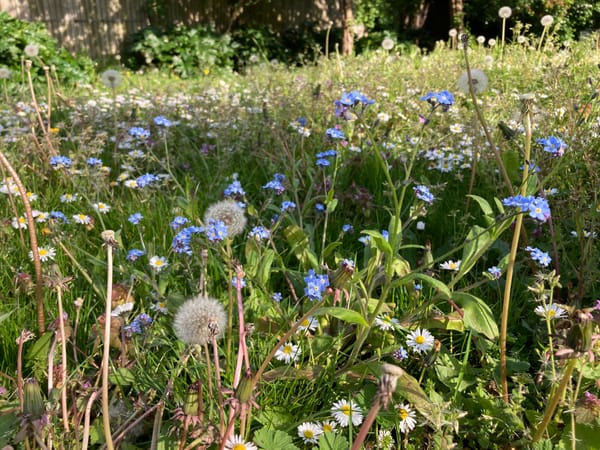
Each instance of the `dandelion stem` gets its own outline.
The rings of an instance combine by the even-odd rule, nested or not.
[[[500,360],[501,380],[503,399],[506,404],[509,400],[508,393],[506,349],[508,318],[512,283],[523,218],[523,214],[518,214],[516,218],[506,275],[505,289],[504,290],[500,332]],[[522,108],[523,122],[525,130],[524,155],[524,159],[522,181],[520,192],[521,196],[526,194],[526,184],[529,174],[529,164],[531,149],[532,132],[531,115],[531,98],[527,97],[522,100]]]
[[[68,411],[67,402],[67,365],[67,357],[66,340],[64,320],[62,298],[62,289],[60,285],[57,285],[57,293],[59,332],[61,343],[61,408],[64,431],[68,433],[69,431]]]
[[[37,320],[39,334],[45,333],[45,325],[44,308],[42,294],[42,273],[40,256],[39,255],[37,239],[31,206],[27,197],[26,191],[17,173],[3,153],[0,150],[0,162],[10,174],[18,190],[24,205],[31,249],[36,277],[36,286]]]
[[[571,378],[572,373],[578,360],[576,358],[569,360],[559,386],[551,399],[544,414],[542,421],[536,430],[531,442],[533,443],[537,442],[541,438],[554,414],[554,412],[565,390],[567,385]]]
[[[110,337],[111,327],[112,298],[113,270],[113,249],[111,244],[107,242],[107,286],[106,295],[105,318],[102,366],[102,412],[103,428],[107,450],[114,450],[110,426],[109,399],[109,394],[108,390],[109,380]]]

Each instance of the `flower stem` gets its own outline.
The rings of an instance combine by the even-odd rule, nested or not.
[[[107,286],[106,297],[105,316],[102,367],[102,396],[101,400],[102,406],[102,412],[103,428],[107,450],[114,450],[113,440],[111,435],[108,391],[109,379],[108,381],[109,371],[110,343],[112,300],[113,268],[113,249],[110,243],[106,245],[107,251]]]

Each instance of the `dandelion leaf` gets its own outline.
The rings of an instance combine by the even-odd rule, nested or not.
[[[0,316],[0,323],[1,323],[9,317],[14,311],[15,310],[11,310],[1,315]]]
[[[315,269],[319,267],[319,264],[317,258],[314,253],[310,248],[309,237],[298,225],[290,225],[284,229],[284,233],[292,252],[304,267],[314,268]]]
[[[299,450],[299,448],[293,444],[292,438],[286,433],[282,431],[263,428],[255,433],[253,440],[258,447],[265,450]]]
[[[492,208],[488,202],[483,198],[479,196],[475,195],[469,195],[469,197],[476,201],[481,209],[485,216],[486,224],[489,226],[493,224],[495,220],[494,216],[494,212]]]
[[[452,294],[450,290],[446,284],[432,277],[425,274],[419,273],[411,273],[406,276],[398,280],[393,283],[393,287],[397,287],[402,286],[411,282],[418,280],[428,285],[434,289],[445,298],[450,298]]]
[[[452,299],[462,308],[464,316],[463,317],[465,328],[472,330],[487,337],[488,339],[493,340],[497,339],[499,334],[498,328],[491,310],[487,304],[481,299],[471,294],[462,292],[456,292],[452,295]]]
[[[130,386],[134,384],[136,380],[136,377],[132,371],[126,368],[118,368],[112,372],[109,376],[109,381],[112,383],[117,385],[121,387]]]
[[[521,176],[520,165],[521,167],[520,154],[515,150],[510,149],[503,152],[502,155],[502,160],[511,181],[516,182],[520,180]]]
[[[346,450],[349,448],[349,444],[346,438],[339,434],[335,434],[331,432],[326,432],[321,434],[318,441],[319,445],[318,450]]]
[[[443,421],[442,416],[442,412],[439,405],[433,403],[421,387],[418,381],[408,373],[405,372],[399,377],[397,385],[396,392],[406,399],[420,414],[428,420],[434,429],[438,429],[441,428]]]
[[[355,311],[340,307],[323,307],[325,308],[320,308],[315,311],[314,316],[326,315],[330,315],[346,322],[355,324],[363,326],[367,326],[367,322],[361,314]]]

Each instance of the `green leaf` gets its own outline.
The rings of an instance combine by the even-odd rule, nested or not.
[[[388,256],[392,256],[392,249],[388,241],[384,237],[381,233],[373,230],[363,230],[362,233],[367,235],[371,237],[371,240],[377,249],[381,251]]]
[[[462,292],[454,292],[451,298],[462,308],[464,315],[463,319],[465,327],[485,336],[490,340],[494,340],[498,338],[499,331],[492,312],[488,305],[481,299],[471,294]]]
[[[315,311],[314,316],[326,315],[330,315],[346,322],[353,323],[363,326],[367,326],[367,322],[361,314],[355,311],[340,307],[323,307],[325,308],[320,308]]]
[[[330,201],[327,202],[327,212],[330,213],[334,212],[338,204],[338,199],[335,198]]]
[[[402,286],[416,280],[418,280],[429,285],[445,298],[450,298],[452,294],[450,290],[446,284],[432,277],[425,274],[419,273],[410,273],[404,277],[392,283],[392,287]]]
[[[319,266],[317,258],[310,248],[309,245],[310,242],[307,234],[297,225],[290,225],[285,228],[284,233],[292,252],[304,267],[311,267],[316,270]]]
[[[0,316],[0,323],[7,319],[15,310],[11,310],[1,315]]]
[[[414,377],[405,372],[398,378],[396,391],[410,403],[421,414],[428,420],[435,429],[439,429],[442,425],[442,415],[439,405],[432,402]]]
[[[253,439],[254,443],[264,450],[299,450],[299,448],[293,444],[292,438],[284,432],[279,430],[270,430],[266,428],[262,428],[255,433]]]
[[[349,444],[345,437],[340,434],[336,434],[331,432],[326,432],[321,434],[318,441],[319,445],[318,450],[346,450],[349,448]]]
[[[109,375],[109,381],[112,383],[122,387],[133,385],[136,380],[134,373],[130,370],[126,368],[119,368]]]
[[[271,249],[266,249],[262,255],[258,266],[258,270],[256,275],[260,285],[264,286],[267,284],[271,274],[271,269],[275,256],[275,252]]]
[[[469,197],[476,201],[480,207],[486,218],[487,225],[491,225],[494,221],[494,212],[489,203],[483,198],[479,196],[475,195],[469,195]]]
[[[521,178],[521,170],[520,172],[521,161],[519,153],[516,150],[510,149],[502,152],[502,159],[507,172],[511,181],[515,182],[519,182]]]

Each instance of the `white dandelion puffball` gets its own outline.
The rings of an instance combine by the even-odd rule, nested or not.
[[[457,29],[453,28],[451,29],[450,29],[448,33],[451,38],[453,38],[457,37],[458,33]]]
[[[244,210],[235,200],[228,199],[210,205],[205,212],[204,220],[207,224],[210,220],[214,220],[223,222],[227,228],[227,236],[232,238],[237,235],[243,232],[247,221]]]
[[[547,27],[551,26],[553,24],[554,20],[554,19],[552,15],[545,15],[541,18],[540,22],[542,26]]]
[[[184,302],[180,307],[174,317],[173,326],[176,336],[185,343],[191,345],[203,345],[211,341],[213,337],[218,338],[222,336],[227,326],[227,318],[225,310],[222,304],[218,300],[205,296],[198,296]]]
[[[512,13],[512,9],[511,8],[507,6],[504,6],[500,8],[498,12],[499,17],[503,19],[507,19],[511,17]]]
[[[39,52],[39,47],[35,44],[29,44],[24,48],[24,52],[27,57],[33,58],[38,56]]]
[[[393,49],[395,44],[393,39],[387,37],[385,38],[384,38],[381,44],[382,48],[387,51],[389,51]]]
[[[471,69],[471,76],[473,87],[475,94],[480,94],[485,91],[488,85],[488,79],[486,75],[482,70],[476,69]],[[458,87],[462,92],[466,93],[470,92],[469,86],[469,82],[468,73],[465,71],[459,78],[457,82]]]
[[[111,69],[104,71],[101,75],[101,80],[104,85],[108,88],[113,89],[117,88],[122,82],[122,76],[118,71]]]

